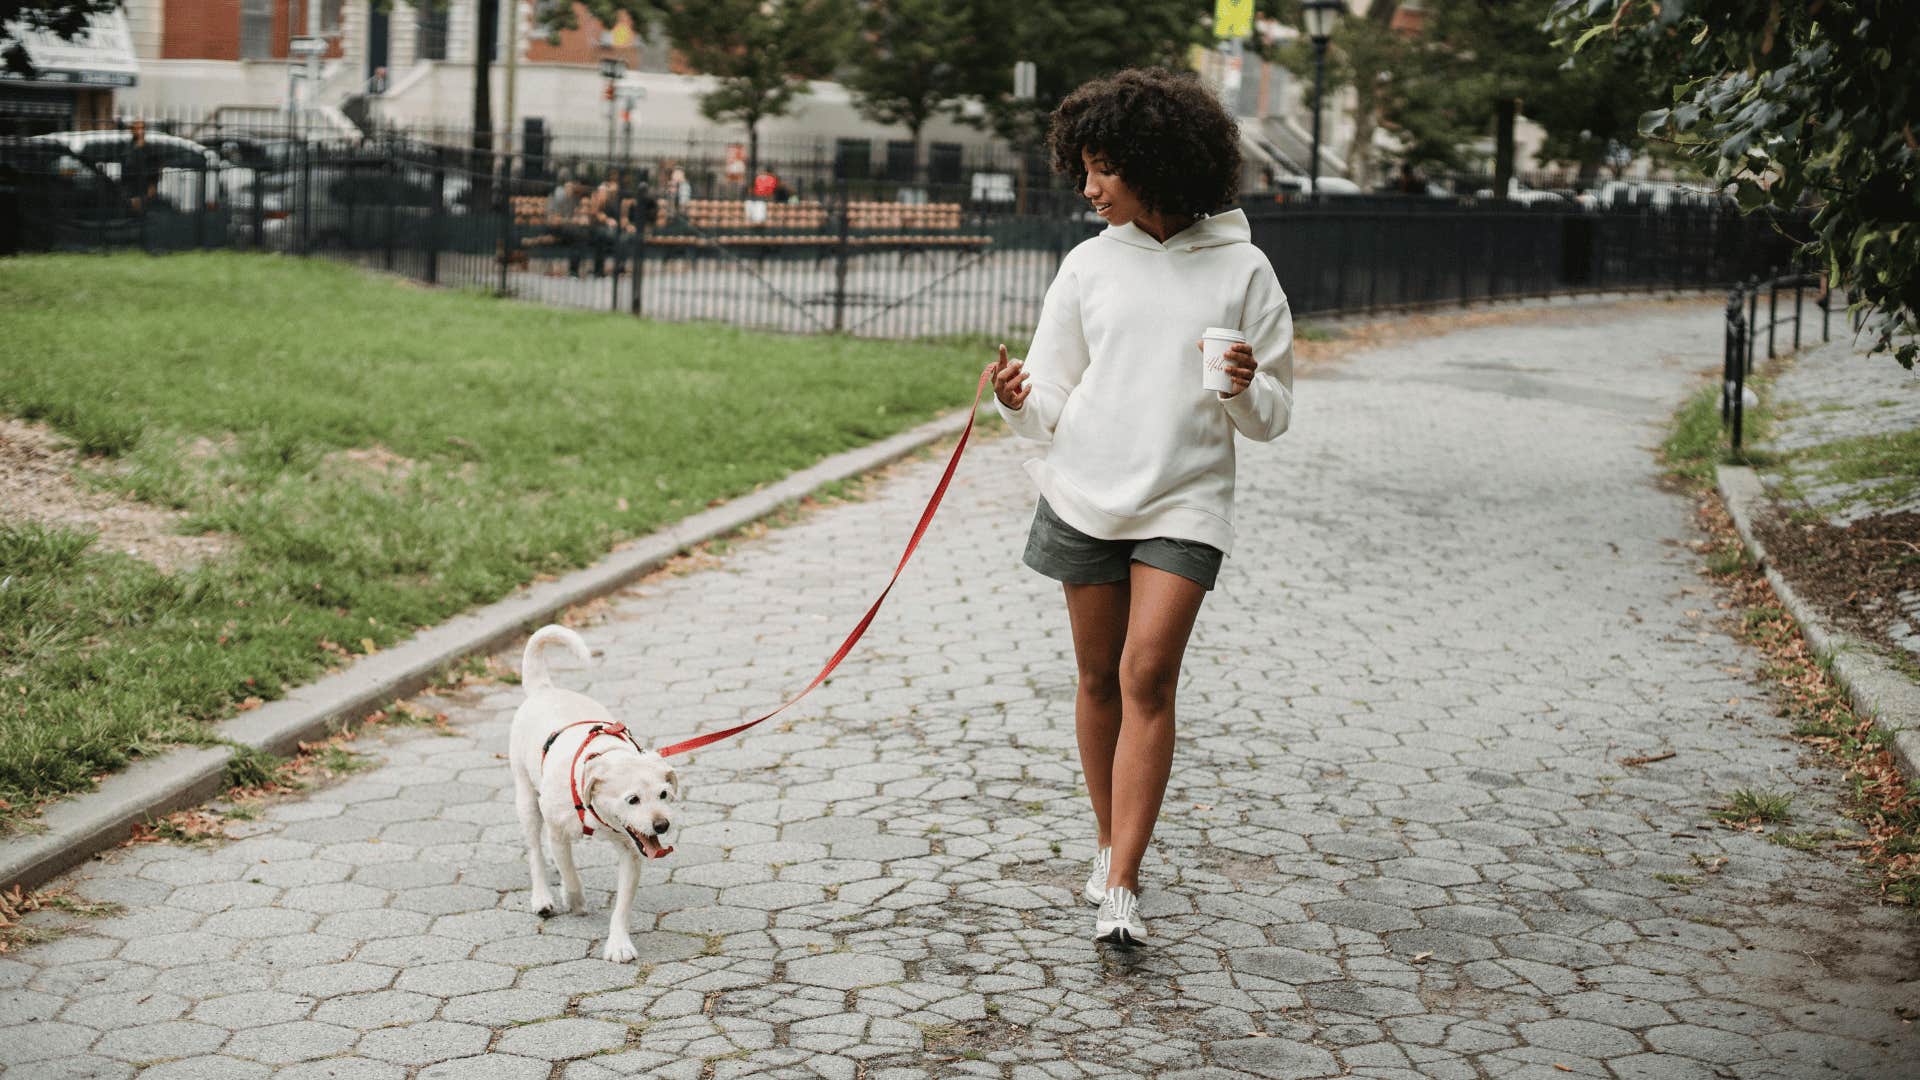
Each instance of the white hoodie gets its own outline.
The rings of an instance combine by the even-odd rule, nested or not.
[[[1104,539],[1178,538],[1231,550],[1235,463],[1233,432],[1268,442],[1288,429],[1292,404],[1293,327],[1288,303],[1266,256],[1252,244],[1245,213],[1237,209],[1199,220],[1162,244],[1133,223],[1110,227],[1070,251],[1047,295],[1023,369],[1031,378],[1031,393],[1018,411],[995,404],[1016,434],[1050,444],[1044,457],[1026,462],[1027,470],[1055,514],[1084,533]],[[1231,399],[1203,388],[1199,339],[1209,326],[1240,329],[1250,345],[1258,370],[1249,386]]]

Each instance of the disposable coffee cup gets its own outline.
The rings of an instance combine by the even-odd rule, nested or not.
[[[1238,330],[1219,327],[1208,327],[1203,334],[1203,389],[1229,393],[1233,388],[1233,383],[1227,369],[1225,354],[1232,345],[1246,342],[1244,334]]]

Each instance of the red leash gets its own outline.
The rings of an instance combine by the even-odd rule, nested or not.
[[[823,682],[850,652],[866,631],[924,535],[947,490],[972,431],[977,410],[993,368],[990,364],[981,374],[966,426],[888,584],[825,666],[807,687],[772,711],[756,719],[728,729],[699,736],[666,747],[658,751],[664,757],[701,748],[744,731],[772,717],[803,698]]]

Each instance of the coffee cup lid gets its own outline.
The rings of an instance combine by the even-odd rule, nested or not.
[[[1236,329],[1217,327],[1208,327],[1203,333],[1203,338],[1215,338],[1243,343],[1246,339],[1242,332]]]

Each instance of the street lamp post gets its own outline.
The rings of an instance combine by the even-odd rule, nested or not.
[[[1317,198],[1320,165],[1321,121],[1325,55],[1329,39],[1342,6],[1341,0],[1305,0],[1302,7],[1304,29],[1312,43],[1315,59],[1315,77],[1313,101],[1312,146],[1310,158],[1310,193]]]
[[[616,120],[618,111],[617,92],[616,87],[619,80],[624,76],[626,69],[625,61],[618,59],[603,59],[600,63],[600,74],[606,81],[603,96],[607,103],[607,150],[606,154],[607,168],[610,175],[614,167],[615,157]]]

